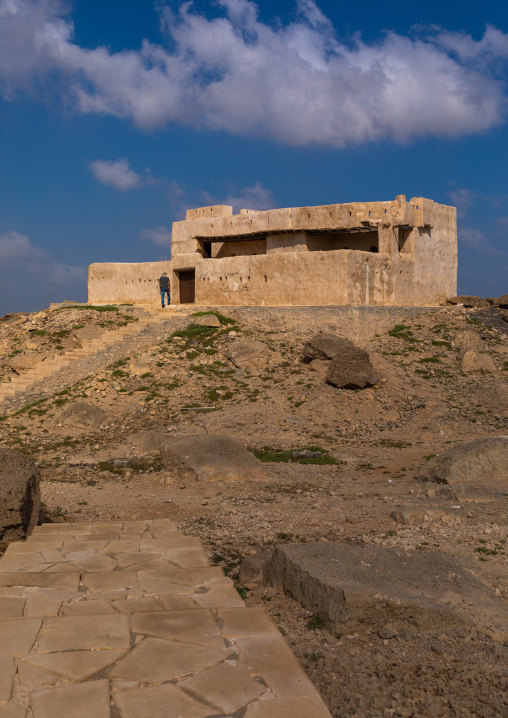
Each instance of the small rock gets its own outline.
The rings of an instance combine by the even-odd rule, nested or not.
[[[396,638],[398,635],[398,633],[388,627],[383,627],[385,628],[380,629],[377,634],[380,638],[384,640]]]

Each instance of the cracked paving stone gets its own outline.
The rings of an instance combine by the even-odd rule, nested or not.
[[[107,680],[98,680],[90,683],[49,688],[34,692],[30,697],[34,718],[91,718],[110,718],[110,697],[109,684]]]
[[[119,692],[114,694],[114,701],[120,713],[121,718],[138,718],[142,716],[148,718],[167,718],[173,717],[198,718],[208,718],[213,715],[213,709],[199,702],[174,685],[166,684],[161,686]]]
[[[249,703],[263,693],[267,689],[247,673],[223,663],[180,682],[185,688],[225,713],[233,713]]]

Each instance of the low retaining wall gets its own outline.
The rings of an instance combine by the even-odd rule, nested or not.
[[[319,331],[339,334],[361,344],[371,339],[376,333],[380,334],[390,329],[396,324],[409,322],[417,315],[439,311],[440,307],[394,307],[350,306],[328,306],[292,307],[214,307],[223,314],[234,319],[243,326],[268,331],[290,332],[299,337],[306,337]],[[195,311],[214,309],[213,307],[196,307]]]

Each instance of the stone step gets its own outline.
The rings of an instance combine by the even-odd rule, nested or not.
[[[245,718],[330,718],[330,714],[272,620],[261,607],[246,607],[231,581],[220,568],[209,565],[199,539],[181,534],[171,519],[79,523],[46,524],[36,527],[26,542],[12,542],[0,562],[0,714],[15,718],[70,718],[78,715],[96,718],[162,718],[169,716],[200,718],[241,715]]]

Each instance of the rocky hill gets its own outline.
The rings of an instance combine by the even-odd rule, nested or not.
[[[382,555],[386,572],[417,555],[454,562],[482,585],[492,601],[508,599],[508,574],[506,563],[508,477],[491,476],[481,462],[470,462],[460,484],[438,483],[429,467],[452,447],[508,435],[508,322],[504,306],[465,306],[461,303],[427,311],[363,339],[342,365],[334,337],[326,342],[311,321],[294,330],[276,331],[257,323],[236,323],[234,311],[167,314],[160,330],[129,340],[128,353],[117,346],[114,361],[88,359],[87,376],[70,366],[66,387],[4,413],[0,403],[0,447],[25,451],[39,466],[45,521],[171,518],[181,529],[203,538],[214,564],[224,566],[249,604],[265,604],[335,716],[499,716],[507,714],[508,623],[493,624],[475,617],[474,605],[485,602],[485,594],[464,584],[462,599],[474,606],[462,621],[419,622],[411,614],[380,627],[372,617],[378,608],[366,599],[363,620],[342,629],[262,572],[276,547],[314,542],[396,552]],[[64,304],[31,315],[13,315],[0,319],[0,381],[29,374],[40,361],[86,347],[88,342],[146,318],[145,310],[134,307],[97,308]],[[227,471],[221,460],[231,452]],[[233,439],[236,449],[223,442]]]

